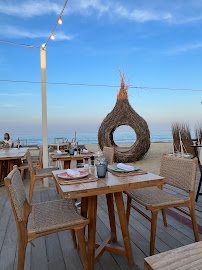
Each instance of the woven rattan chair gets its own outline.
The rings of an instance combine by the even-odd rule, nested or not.
[[[24,268],[25,255],[26,251],[27,243],[39,237],[61,231],[70,229],[75,231],[79,242],[79,246],[83,262],[84,268],[86,270],[88,269],[88,264],[87,260],[85,243],[84,236],[84,230],[85,226],[89,223],[89,220],[84,218],[77,213],[76,209],[71,200],[60,200],[41,203],[31,205],[27,200],[23,183],[17,166],[14,166],[14,168],[5,179],[5,183],[8,194],[10,200],[16,223],[18,235],[18,270],[23,270]],[[31,213],[31,224],[28,230],[28,220]]]
[[[21,177],[23,181],[24,175],[25,170],[29,170],[29,166],[28,162],[23,162],[19,167],[20,173],[21,171]],[[39,164],[37,163],[33,163],[32,165],[34,169],[39,168]]]
[[[43,164],[42,159],[43,154],[42,149],[42,145],[39,150],[39,156],[31,156],[32,162],[32,166],[33,164],[34,169],[39,168],[43,168]],[[22,164],[18,167],[21,172],[21,176],[22,180],[24,178],[24,174],[25,170],[29,170],[29,165],[27,161],[27,159],[25,159]]]
[[[167,226],[166,218],[165,209],[173,207],[178,209],[178,210],[191,217],[194,231],[195,241],[199,241],[198,229],[197,224],[195,212],[195,207],[194,194],[196,177],[197,169],[197,158],[193,159],[189,159],[179,158],[163,155],[161,163],[160,175],[165,177],[165,183],[186,192],[188,197],[182,199],[182,198],[171,195],[163,191],[163,186],[157,187],[152,187],[128,191],[126,192],[127,196],[127,219],[129,224],[130,209],[133,208],[141,214],[151,222],[150,252],[150,256],[154,254],[155,240],[157,217],[159,210],[162,210],[164,225]],[[151,218],[141,211],[139,208],[132,204],[132,200],[146,207],[146,209],[151,211]],[[189,213],[177,207],[188,207],[191,213]]]
[[[112,147],[104,147],[103,150],[104,157],[108,160],[109,164],[110,165],[114,163],[114,148]]]
[[[34,186],[35,181],[39,179],[43,179],[45,178],[52,177],[52,171],[57,170],[59,169],[57,168],[43,168],[35,169],[33,166],[32,159],[29,150],[27,152],[27,159],[29,166],[31,179],[30,182],[29,200],[30,204],[31,203],[33,194]]]

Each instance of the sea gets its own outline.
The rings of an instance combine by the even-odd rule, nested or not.
[[[16,142],[19,137],[22,144],[35,144],[42,145],[42,134],[36,134],[32,135],[28,134],[13,134],[11,133],[10,135],[13,142]],[[136,136],[134,132],[115,132],[114,135],[114,140],[117,145],[122,144],[132,144],[136,141]],[[79,144],[96,144],[98,143],[97,132],[77,132],[76,137]],[[171,142],[172,140],[171,131],[152,131],[150,132],[151,142]],[[75,133],[51,133],[53,134],[48,134],[48,142],[49,144],[54,142],[54,138],[67,138],[70,143],[75,136]],[[0,135],[3,140],[3,134],[0,134]]]

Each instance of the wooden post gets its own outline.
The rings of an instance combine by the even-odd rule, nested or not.
[[[43,142],[43,167],[46,168],[48,167],[48,142],[47,123],[47,104],[46,85],[46,52],[45,48],[41,48],[40,50],[41,68],[41,83],[42,101],[42,124]],[[44,181],[44,187],[48,187],[49,185],[48,178],[45,178]]]

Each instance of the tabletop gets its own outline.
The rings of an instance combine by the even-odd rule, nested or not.
[[[201,241],[199,242],[181,247],[165,252],[152,256],[145,258],[145,270],[166,270],[164,269],[174,270],[201,269],[202,269],[202,243]]]
[[[58,145],[61,146],[67,146],[69,142],[65,142],[67,143],[52,143],[47,146],[52,147],[57,147]]]
[[[0,152],[0,160],[5,160],[16,159],[20,159],[24,157],[28,149],[29,148],[4,148],[6,149],[1,149]]]
[[[124,177],[116,176],[109,172],[107,172],[106,177],[98,179],[98,181],[86,183],[79,184],[65,185],[60,185],[58,179],[57,175],[66,171],[67,170],[61,170],[57,171],[52,172],[58,188],[60,193],[63,198],[70,199],[93,196],[101,194],[105,194],[125,191],[127,190],[162,185],[164,182],[164,178],[155,174],[149,173],[142,175],[130,176]],[[89,173],[95,174],[95,170],[93,167]],[[76,170],[81,170],[80,168]]]

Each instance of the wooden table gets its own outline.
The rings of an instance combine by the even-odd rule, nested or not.
[[[127,223],[122,192],[127,190],[155,186],[161,186],[164,182],[164,178],[150,173],[143,175],[120,177],[114,175],[109,172],[107,173],[106,178],[98,179],[98,181],[94,182],[70,185],[60,185],[57,175],[65,170],[52,172],[60,195],[62,199],[74,199],[81,198],[81,213],[84,217],[88,217],[90,221],[88,228],[88,239],[87,243],[88,249],[88,255],[89,269],[94,270],[94,265],[98,260],[102,254],[106,251],[126,256],[128,261],[129,265],[133,265],[133,257]],[[111,232],[109,237],[101,243],[95,243],[97,208],[97,196],[101,194],[106,194]],[[116,231],[116,227],[114,209],[114,204],[113,195],[114,195],[121,227],[123,238],[125,248],[111,245],[111,242],[117,242]],[[91,173],[95,173],[94,168]]]
[[[63,149],[64,151],[65,147],[69,148],[71,145],[71,143],[67,142],[65,143],[59,143],[59,149]],[[53,144],[49,144],[48,147],[53,147],[53,149],[57,149],[58,145],[58,143],[51,143]]]
[[[198,270],[202,269],[202,242],[198,242],[193,244],[188,245],[175,249],[165,252],[149,257],[145,259],[145,265],[144,269],[147,270],[189,270],[193,269]]]
[[[69,169],[71,165],[71,161],[74,160],[78,161],[82,161],[86,158],[90,159],[90,157],[94,154],[92,153],[87,154],[73,155],[69,155],[68,153],[66,154],[57,154],[51,153],[50,155],[52,159],[52,160],[63,161],[64,163],[64,169]],[[96,158],[97,158],[97,156],[93,156]]]
[[[4,179],[7,174],[12,170],[14,165],[20,165],[22,157],[23,159],[25,155],[28,149],[29,148],[6,148],[0,150],[0,186],[4,185]]]

